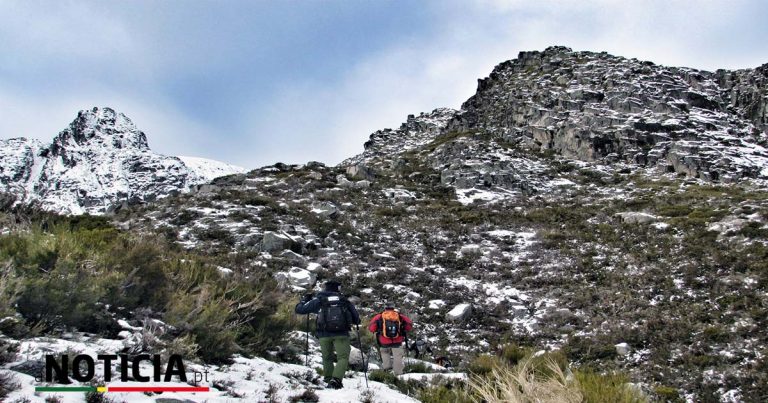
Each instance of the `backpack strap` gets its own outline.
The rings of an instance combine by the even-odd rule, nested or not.
[[[383,318],[379,312],[379,318],[375,321],[376,325],[376,334],[375,332],[376,337],[375,337],[378,348],[382,346],[380,339],[381,334],[382,336],[383,328]]]

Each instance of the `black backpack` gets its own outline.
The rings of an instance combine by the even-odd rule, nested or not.
[[[349,331],[351,322],[347,307],[347,300],[339,294],[320,297],[321,308],[317,316],[317,328],[319,331],[332,332],[338,332]]]

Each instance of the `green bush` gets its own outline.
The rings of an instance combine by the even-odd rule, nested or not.
[[[391,385],[395,385],[398,380],[396,376],[392,373],[388,371],[382,370],[373,370],[368,374],[369,380],[383,383]]]
[[[658,386],[654,389],[654,393],[660,402],[664,402],[677,403],[681,403],[686,400],[682,399],[677,389],[672,387],[664,386]]]
[[[225,361],[233,352],[260,353],[276,346],[287,330],[295,326],[285,308],[280,313],[277,308],[285,299],[268,273],[252,274],[248,280],[237,275],[222,276],[210,258],[179,250],[168,245],[162,237],[128,235],[102,225],[100,220],[88,219],[69,225],[62,224],[33,228],[27,232],[0,236],[0,262],[8,262],[7,271],[1,272],[0,300],[4,307],[13,306],[26,323],[13,320],[5,320],[3,331],[26,328],[21,337],[33,335],[32,331],[58,331],[67,328],[113,336],[120,330],[115,319],[122,317],[131,318],[131,312],[143,311],[159,318],[161,312],[166,322],[177,329],[172,336],[187,341],[182,345],[163,343],[168,350],[180,349],[189,354],[196,352],[203,360],[215,362]],[[12,315],[14,310],[4,309],[2,315]]]
[[[610,374],[599,374],[590,370],[575,370],[574,374],[584,398],[584,402],[605,403],[639,403],[649,401],[646,397],[628,384],[628,379],[625,375],[616,373]]]
[[[480,375],[480,376],[488,374],[503,364],[498,357],[488,354],[483,354],[474,358],[469,364],[467,368],[469,373],[475,375]]]
[[[432,367],[423,362],[413,362],[406,365],[405,364],[404,373],[429,373],[433,372]]]
[[[512,343],[513,344],[506,344],[502,346],[500,353],[501,358],[509,365],[515,365],[524,358],[532,353],[531,348],[522,347],[516,344]]]
[[[451,384],[443,385],[432,386],[421,389],[417,395],[417,399],[421,402],[426,403],[442,403],[446,402],[457,403],[473,403],[477,401],[467,392],[463,386]]]
[[[738,231],[739,234],[749,238],[753,238],[768,239],[768,229],[764,228],[765,223],[759,222],[753,222],[748,223]]]

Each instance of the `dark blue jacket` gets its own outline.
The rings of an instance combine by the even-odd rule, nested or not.
[[[299,302],[294,309],[297,314],[316,314],[320,312],[321,308],[321,302],[320,297],[335,296],[340,296],[340,293],[326,291],[318,292],[313,299],[305,303]],[[350,315],[350,325],[354,324],[356,325],[360,323],[360,318],[355,306],[345,298],[344,299],[347,309]],[[324,337],[345,336],[349,335],[348,331],[333,332],[317,330],[317,337]]]

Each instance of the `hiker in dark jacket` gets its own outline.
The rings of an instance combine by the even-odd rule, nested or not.
[[[351,347],[349,333],[352,326],[360,323],[360,318],[356,308],[340,292],[340,283],[332,280],[324,283],[324,290],[314,295],[310,294],[304,295],[295,308],[296,314],[317,314],[316,336],[319,338],[322,355],[324,379],[329,387],[339,389],[343,387],[342,380],[348,367]],[[334,366],[334,352],[335,350],[336,362]]]

